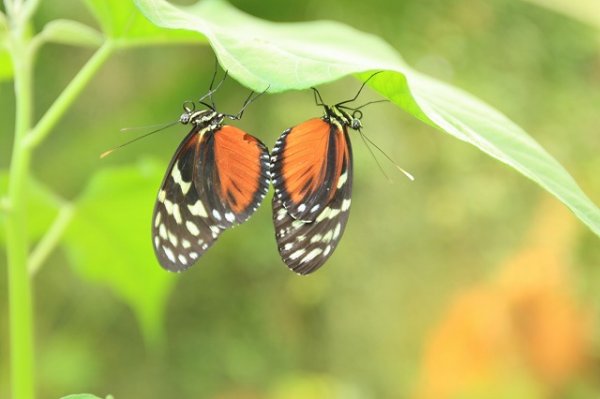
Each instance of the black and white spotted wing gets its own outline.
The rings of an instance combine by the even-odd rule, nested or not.
[[[221,126],[208,123],[197,123],[180,145],[170,164],[159,191],[154,211],[152,233],[155,252],[160,264],[166,269],[172,271],[182,271],[194,264],[217,239],[223,230],[248,219],[261,203],[268,190],[269,178],[268,150],[259,140],[235,127],[227,125]]]
[[[279,140],[278,156],[272,158],[271,168],[273,180],[278,182],[272,202],[273,210],[273,220],[276,231],[276,238],[279,252],[285,264],[296,273],[304,275],[313,272],[323,265],[335,250],[342,236],[348,220],[351,201],[353,171],[351,146],[345,126],[325,121],[326,129],[311,119],[310,124],[318,128],[312,134],[336,135],[330,139],[322,140],[323,145],[334,145],[336,148],[314,148],[314,140],[298,140],[293,137],[296,128],[286,131],[287,140]],[[307,147],[320,154],[332,154],[328,162],[315,158],[319,165],[303,164],[304,173],[298,173],[294,166],[303,160],[297,159],[297,154],[307,153],[308,148],[302,148]],[[290,188],[301,189],[313,180],[316,184],[315,188],[322,187],[330,188],[330,195],[320,195],[321,201],[315,203],[312,197],[307,197],[300,193],[291,191]],[[295,218],[290,210],[300,211],[303,219]],[[304,136],[311,134],[304,128],[298,130]],[[287,159],[294,159],[293,163],[288,164]],[[294,197],[304,203],[294,202]],[[300,179],[299,184],[292,179]],[[310,206],[302,206],[308,202]]]

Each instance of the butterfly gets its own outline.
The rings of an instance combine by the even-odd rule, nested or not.
[[[255,212],[268,191],[270,180],[269,150],[260,140],[236,127],[224,124],[225,119],[235,120],[240,119],[245,109],[252,100],[252,92],[237,115],[222,114],[217,111],[212,98],[214,91],[211,84],[209,92],[197,102],[205,108],[196,111],[194,103],[184,102],[184,111],[179,119],[182,124],[192,126],[191,130],[178,147],[170,162],[158,193],[152,219],[152,237],[155,254],[161,266],[170,271],[181,272],[193,265],[215,242],[224,230],[244,222]],[[211,104],[201,101],[210,96]]]
[[[372,74],[363,84],[353,98],[336,104],[332,106],[326,105],[317,89],[313,88],[315,103],[324,109],[324,117],[310,119],[283,132],[272,149],[270,166],[272,182],[275,192],[272,201],[274,227],[279,254],[286,265],[295,272],[302,275],[311,273],[320,268],[332,254],[338,245],[347,224],[351,202],[353,171],[353,161],[351,144],[348,132],[349,128],[360,132],[362,113],[359,109],[373,102],[354,108],[347,105],[357,99],[365,85],[376,74]]]

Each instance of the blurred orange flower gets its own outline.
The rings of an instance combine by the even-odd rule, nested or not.
[[[576,227],[574,217],[554,200],[542,204],[522,249],[500,266],[497,275],[488,282],[477,285],[457,294],[450,304],[438,326],[434,328],[426,345],[422,367],[415,397],[419,399],[523,397],[551,397],[561,392],[583,368],[590,349],[591,312],[585,310],[572,293],[569,256]]]

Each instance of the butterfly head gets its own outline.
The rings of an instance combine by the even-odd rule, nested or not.
[[[183,107],[184,111],[179,118],[179,122],[183,124],[193,124],[191,125],[210,124],[219,125],[222,123],[224,116],[211,108],[198,110],[195,109],[195,103],[189,101],[184,103]]]
[[[358,131],[362,129],[362,125],[361,120],[363,116],[362,112],[357,109],[353,110],[344,106],[340,106],[336,104],[337,105],[331,106],[325,106],[326,117],[331,120],[334,119],[342,125]],[[348,112],[353,111],[350,113]]]

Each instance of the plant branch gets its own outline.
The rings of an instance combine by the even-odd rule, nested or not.
[[[13,1],[9,0],[4,0],[5,7],[7,15],[11,18],[14,14],[14,8]]]
[[[13,23],[15,27],[25,28],[29,20],[37,8],[39,4],[39,0],[4,0],[4,2],[7,13],[8,16]]]
[[[68,206],[62,209],[57,219],[48,233],[36,248],[28,262],[29,240],[27,229],[26,201],[32,149],[44,139],[112,52],[115,46],[108,40],[97,51],[60,95],[39,122],[35,128],[31,131],[33,95],[32,73],[35,48],[27,32],[28,21],[38,4],[38,0],[14,1],[4,0],[10,21],[8,47],[14,67],[14,83],[16,108],[14,141],[9,174],[8,201],[10,208],[6,215],[6,243],[8,263],[8,286],[11,384],[12,397],[20,399],[35,399],[34,362],[33,315],[31,280],[28,270],[28,263],[34,273],[56,245],[72,215],[72,209]]]
[[[29,244],[27,230],[27,215],[25,206],[27,195],[27,184],[31,154],[23,148],[23,140],[31,126],[32,104],[33,97],[32,88],[32,55],[28,47],[28,42],[24,27],[20,24],[27,22],[16,16],[10,26],[9,47],[14,67],[14,82],[16,107],[14,140],[10,166],[8,196],[11,208],[6,217],[6,242],[8,262],[8,289],[9,311],[10,351],[11,383],[12,397],[22,399],[34,399],[33,332],[32,290],[27,268],[27,260]],[[8,3],[14,12],[21,4],[6,2],[8,11]]]
[[[32,148],[40,144],[49,133],[66,111],[73,103],[77,97],[83,90],[95,74],[116,48],[114,44],[109,38],[96,52],[89,60],[62,92],[33,129],[27,136],[24,141],[24,145],[28,148]]]
[[[56,247],[73,217],[75,211],[73,206],[69,202],[61,207],[59,213],[50,228],[32,252],[29,258],[29,263],[28,267],[30,276],[34,276],[47,258]]]
[[[39,0],[25,0],[25,1],[22,12],[23,12],[22,18],[25,20],[29,20],[31,17],[35,12],[39,4]]]

